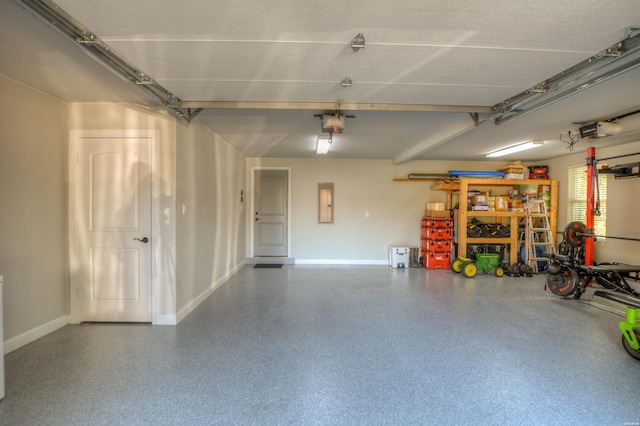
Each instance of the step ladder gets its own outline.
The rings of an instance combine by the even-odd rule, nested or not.
[[[549,262],[548,258],[539,256],[537,248],[542,247],[541,252],[555,253],[554,237],[551,230],[547,213],[547,208],[545,200],[539,199],[527,199],[525,203],[526,233],[525,231],[525,263],[532,268],[534,274],[539,272],[538,262]]]

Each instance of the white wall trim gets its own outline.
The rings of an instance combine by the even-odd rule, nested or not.
[[[211,284],[212,285],[208,288],[183,308],[178,314],[173,325],[177,324],[181,321],[198,306],[217,289],[223,284],[232,276],[240,270],[246,263],[246,259],[245,259],[229,271],[227,274]]]
[[[156,315],[154,320],[153,325],[170,325],[175,326],[177,323],[177,316],[175,315],[163,315],[157,314],[159,315]]]
[[[382,265],[389,266],[389,260],[387,259],[382,260],[378,259],[295,259],[295,264],[306,265]]]
[[[4,353],[5,355],[44,336],[57,330],[69,324],[70,322],[70,315],[64,315],[49,322],[36,327],[12,338],[4,342]]]

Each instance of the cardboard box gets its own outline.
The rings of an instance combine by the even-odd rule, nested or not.
[[[524,174],[522,173],[507,173],[509,174],[505,174],[504,179],[511,180],[524,180]]]
[[[509,199],[509,208],[513,209],[514,208],[522,208],[524,207],[523,202],[523,200],[519,198],[513,198]]]
[[[532,213],[541,213],[541,208],[540,204],[529,204],[529,211]]]
[[[475,195],[471,196],[471,204],[474,205],[483,204],[487,204],[488,200],[486,195]]]
[[[451,217],[451,214],[449,210],[438,211],[434,210],[426,210],[424,216],[427,217]]]
[[[505,196],[496,196],[495,205],[495,210],[498,211],[508,211],[509,205],[509,198]]]
[[[486,205],[476,205],[472,206],[472,211],[489,211],[489,206],[485,204]]]

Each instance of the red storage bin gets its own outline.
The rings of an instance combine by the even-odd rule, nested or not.
[[[425,268],[430,269],[449,269],[451,262],[451,252],[424,252],[423,255],[423,260]]]
[[[452,227],[453,225],[453,219],[449,218],[424,217],[423,220],[423,226],[428,227]]]
[[[452,227],[422,227],[422,238],[434,240],[448,239],[452,239]]]
[[[436,240],[423,238],[422,243],[422,247],[423,251],[430,252],[436,252],[451,251],[451,240],[449,239]]]

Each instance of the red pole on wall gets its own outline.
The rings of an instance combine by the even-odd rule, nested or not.
[[[593,235],[594,233],[594,205],[595,201],[594,192],[594,185],[593,178],[596,171],[595,169],[596,165],[595,147],[589,147],[587,150],[586,166],[587,164],[587,185],[586,218],[586,233]],[[590,266],[594,264],[594,237],[587,237],[585,240],[585,265]]]

